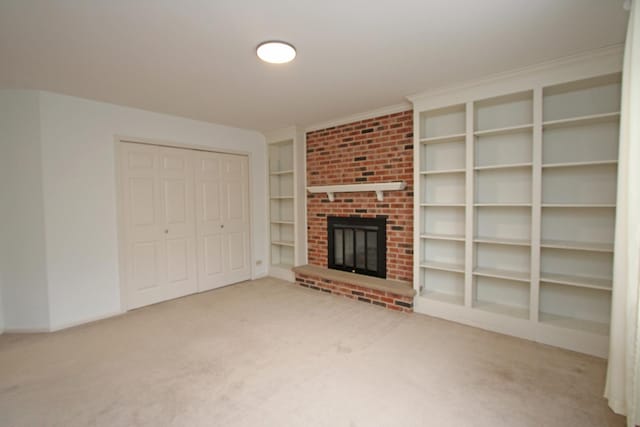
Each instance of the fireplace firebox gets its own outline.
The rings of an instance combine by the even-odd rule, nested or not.
[[[327,216],[328,266],[329,268],[378,277],[386,278],[386,217],[367,218],[355,217],[339,217]]]

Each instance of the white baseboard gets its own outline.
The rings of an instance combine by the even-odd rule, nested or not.
[[[49,332],[54,332],[74,327],[102,320],[109,318],[118,316],[123,314],[127,311],[117,311],[102,315],[89,318],[82,320],[64,323],[54,326],[50,327]]]
[[[12,328],[8,327],[10,328],[5,328],[2,332],[2,333],[9,334],[28,334],[43,333],[47,333],[51,331],[47,328]]]

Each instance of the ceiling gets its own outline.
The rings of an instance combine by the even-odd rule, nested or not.
[[[622,0],[410,0],[379,1],[363,0],[55,0],[3,0],[0,4],[0,88],[25,88],[51,91],[244,128],[267,130],[293,125],[304,126],[403,102],[406,95],[623,42],[627,17]],[[299,56],[289,65],[271,65],[260,62],[254,53],[258,42],[271,39],[282,39],[295,45]]]

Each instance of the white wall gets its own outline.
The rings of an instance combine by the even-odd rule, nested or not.
[[[0,91],[0,183],[0,219],[0,268],[2,282],[3,326],[8,330],[45,330],[49,328],[49,316],[46,265],[44,217],[39,116],[39,93],[31,91]]]
[[[262,260],[261,265],[254,268],[255,277],[266,275],[267,245],[267,220],[264,214],[266,186],[266,147],[263,136],[257,132],[233,128],[50,93],[17,91],[15,97],[29,102],[30,109],[39,108],[39,115],[25,110],[6,94],[1,116],[7,121],[20,123],[21,139],[14,138],[8,146],[10,169],[8,194],[11,208],[9,226],[11,255],[5,264],[29,267],[20,270],[24,275],[37,276],[28,284],[41,292],[37,295],[27,295],[34,305],[42,306],[43,319],[31,319],[33,325],[46,324],[53,330],[118,313],[121,309],[117,233],[115,136],[123,136],[249,152],[252,174],[252,224],[254,261]],[[4,297],[7,328],[13,327],[15,314],[13,301],[23,294],[15,295],[18,290],[26,294],[28,289],[22,289],[27,277],[18,279],[12,271],[0,269],[4,274],[5,290]],[[18,250],[14,252],[12,245],[19,245]]]

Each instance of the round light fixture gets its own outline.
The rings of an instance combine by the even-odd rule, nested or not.
[[[280,41],[267,41],[260,44],[257,48],[257,55],[261,60],[269,63],[278,64],[288,63],[296,57],[296,50],[291,44]]]

